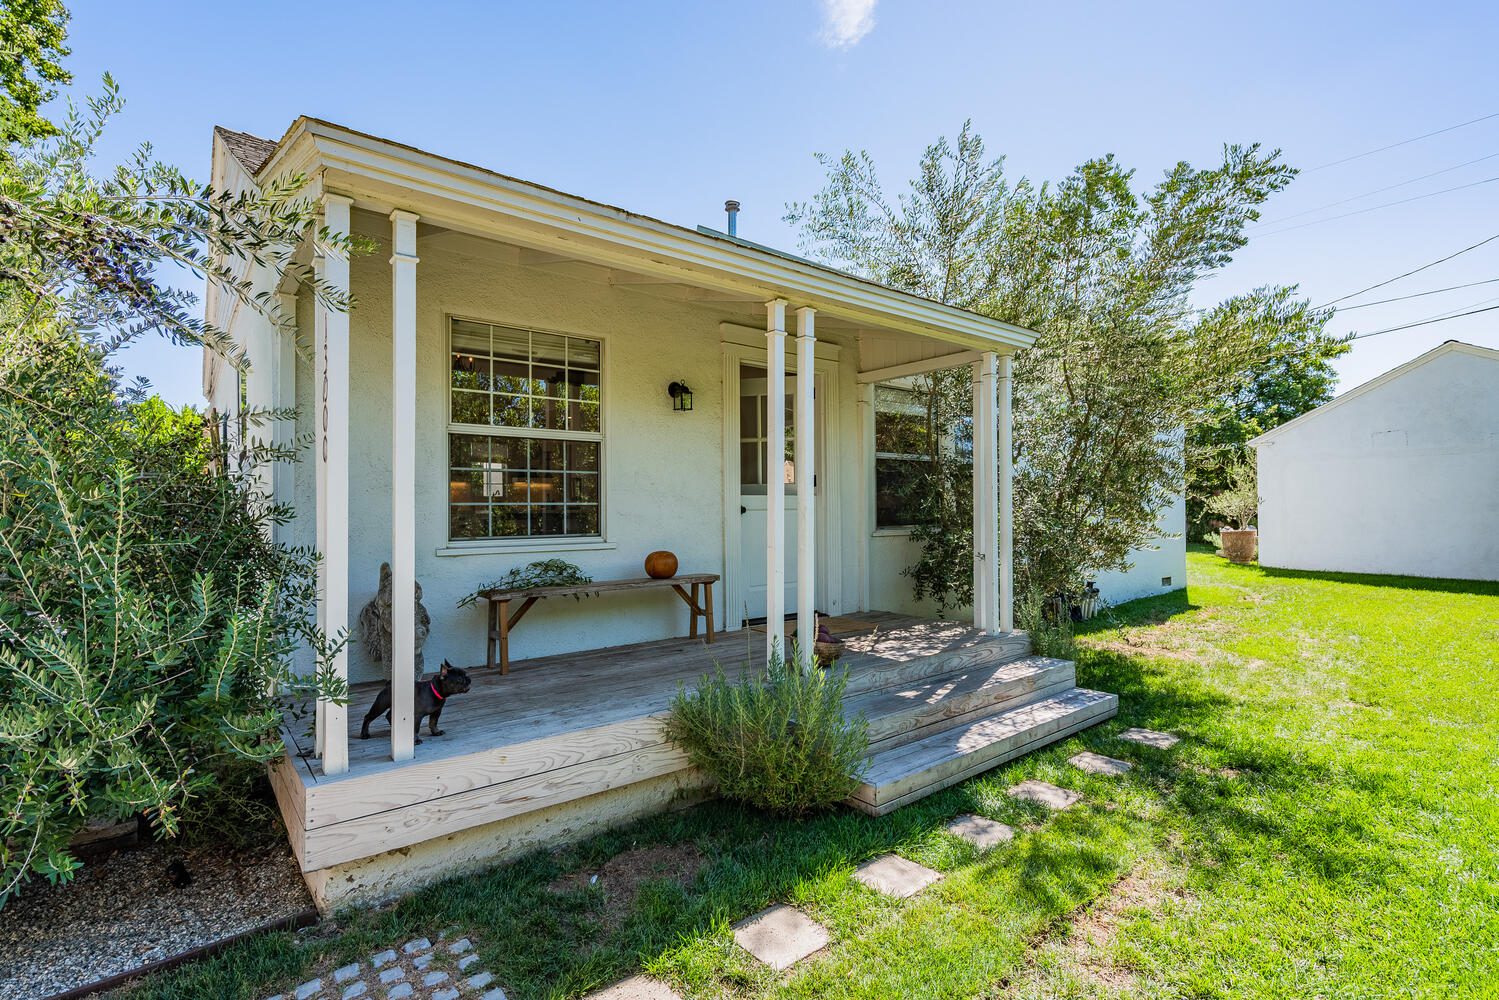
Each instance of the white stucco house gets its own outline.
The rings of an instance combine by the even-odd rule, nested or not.
[[[1499,351],[1450,340],[1408,362],[1249,442],[1256,452],[1261,502],[1259,514],[1259,562],[1266,567],[1477,580],[1499,580],[1499,418]]]
[[[292,328],[280,327],[211,284],[206,313],[246,351],[248,373],[209,352],[204,358],[204,395],[231,419],[243,407],[297,408],[297,418],[259,432],[302,450],[303,460],[262,470],[268,488],[296,512],[277,538],[321,551],[318,621],[332,635],[351,628],[389,562],[392,581],[392,725],[378,718],[366,740],[360,722],[385,672],[356,641],[332,665],[354,685],[350,704],[318,703],[311,731],[290,723],[272,780],[294,851],[320,906],[368,898],[663,807],[704,784],[658,727],[672,693],[713,667],[758,669],[782,642],[782,622],[820,620],[844,643],[851,707],[871,720],[871,769],[849,805],[878,814],[1114,715],[1115,696],[1077,688],[1072,663],[1035,657],[1011,619],[1010,364],[1034,332],[908,294],[743,240],[733,231],[681,227],[306,116],[273,141],[221,128],[214,132],[212,182],[221,192],[249,191],[286,174],[306,176],[328,232],[352,234],[379,249],[351,256],[311,240],[302,250],[326,282],[353,295],[352,311],[329,310],[292,280],[237,262],[255,291],[277,296]],[[920,456],[924,425],[911,419],[919,375],[956,366],[972,373],[976,608],[963,620],[939,620],[912,606],[894,485]],[[473,689],[444,703],[441,733],[414,739],[414,588],[419,581],[432,622],[424,660],[469,668]],[[507,591],[468,607],[459,600],[512,569],[548,557],[573,561],[595,581],[581,592]],[[642,562],[657,549],[676,553],[679,576],[663,583],[643,576]]]

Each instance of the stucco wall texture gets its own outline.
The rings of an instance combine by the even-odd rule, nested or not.
[[[1330,404],[1259,443],[1257,453],[1260,492],[1259,537],[1260,565],[1279,568],[1485,580],[1499,579],[1499,365],[1497,353],[1449,343],[1424,362],[1343,401]]]

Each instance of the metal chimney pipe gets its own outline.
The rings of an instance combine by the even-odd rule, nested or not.
[[[729,236],[737,236],[737,216],[740,209],[740,203],[736,200],[729,199],[725,203],[725,210],[727,214],[727,232]]]

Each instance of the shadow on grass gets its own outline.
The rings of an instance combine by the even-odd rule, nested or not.
[[[1499,596],[1499,581],[1485,581],[1369,574],[1283,569],[1260,567],[1261,572],[1267,577],[1274,578],[1342,583],[1355,585],[1481,596]]]

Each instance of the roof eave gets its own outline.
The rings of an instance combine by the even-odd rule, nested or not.
[[[550,228],[577,247],[585,244],[623,248],[641,258],[636,263],[647,269],[676,267],[705,278],[711,275],[775,295],[793,295],[802,303],[877,325],[925,334],[973,348],[1009,352],[1035,343],[1037,332],[900,291],[814,263],[658,220],[316,119],[303,116],[294,122],[256,176],[260,179],[282,173],[304,173],[310,176],[335,172],[340,180],[384,184],[501,217],[509,216],[532,226]]]

